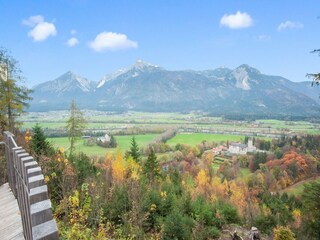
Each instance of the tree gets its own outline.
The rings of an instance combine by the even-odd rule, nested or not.
[[[17,84],[22,81],[21,71],[19,67],[18,62],[9,54],[7,50],[0,48],[0,123],[1,131],[8,130],[14,133],[18,123],[15,119],[22,113],[23,113],[25,108],[28,107],[28,101],[31,100],[29,95],[31,92],[30,90],[23,86]]]
[[[109,144],[111,148],[116,148],[117,147],[117,143],[115,138],[112,134],[110,137],[110,144]]]
[[[68,120],[67,119],[66,131],[67,129],[68,138],[70,142],[70,154],[72,154],[74,150],[76,141],[82,136],[82,133],[87,124],[87,122],[82,112],[77,107],[74,100],[72,100],[70,107],[70,116]]]
[[[156,179],[156,178],[160,176],[160,167],[156,156],[153,148],[150,149],[150,153],[148,156],[147,160],[144,165],[143,168],[143,172],[147,177],[149,181],[150,184],[153,185]]]
[[[39,124],[36,124],[32,129],[32,136],[30,144],[30,148],[31,152],[38,156],[42,154],[49,154],[53,149],[46,137],[43,130]]]
[[[307,77],[309,77],[313,79],[313,81],[312,85],[315,84],[319,85],[320,83],[320,73],[313,73],[311,74],[307,74]],[[312,53],[316,53],[320,55],[320,49],[316,49],[312,51],[310,52]]]
[[[201,169],[198,174],[196,178],[196,180],[198,187],[201,191],[206,192],[206,187],[208,186],[210,179],[206,173],[204,169]]]
[[[251,171],[252,172],[257,171],[255,170],[259,169],[261,163],[262,164],[266,163],[267,158],[267,154],[263,152],[262,153],[258,152],[254,155],[254,158],[249,163],[249,167]]]
[[[114,160],[112,164],[112,175],[113,179],[115,182],[120,184],[123,183],[125,176],[125,166],[121,150],[122,149],[118,149],[116,153],[115,159]]]
[[[318,182],[312,182],[304,186],[304,190],[302,194],[302,203],[303,207],[302,212],[304,227],[305,231],[310,239],[320,239],[320,201],[319,202],[320,196],[320,183]]]
[[[129,153],[132,157],[135,162],[140,163],[141,159],[141,156],[139,148],[134,136],[131,139],[131,144]]]
[[[294,240],[296,239],[293,233],[290,229],[291,228],[287,227],[280,226],[278,227],[273,229],[274,236],[274,240]]]
[[[164,222],[163,231],[163,238],[164,240],[175,239],[179,240],[182,239],[188,239],[191,234],[192,220],[187,216],[183,216],[181,212],[175,209],[165,218]]]

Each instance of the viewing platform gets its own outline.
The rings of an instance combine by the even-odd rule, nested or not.
[[[24,237],[22,224],[21,215],[18,205],[18,203],[11,190],[8,183],[4,183],[0,188],[0,240],[21,240],[25,239]]]
[[[5,148],[6,170],[8,182],[0,186],[0,240],[15,239],[38,240],[55,240],[59,239],[58,228],[55,220],[52,215],[51,202],[48,196],[48,189],[40,166],[26,150],[18,146],[14,139],[14,135],[9,132],[4,132],[4,142]],[[0,172],[0,175],[5,173]]]

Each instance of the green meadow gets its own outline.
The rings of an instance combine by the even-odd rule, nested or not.
[[[245,136],[237,135],[225,134],[214,134],[196,133],[191,134],[178,134],[167,142],[169,145],[173,146],[179,143],[182,144],[186,144],[191,146],[195,146],[203,141],[213,142],[230,141],[239,141],[243,140]],[[104,148],[97,145],[91,146],[84,145],[85,141],[81,139],[76,143],[76,151],[82,151],[87,154],[91,156],[96,155],[102,156],[111,151],[115,151],[115,148]],[[123,136],[115,136],[119,148],[124,152],[130,148],[131,141],[132,135],[125,135]],[[156,138],[157,134],[145,134],[141,135],[135,135],[136,141],[140,147],[145,147],[149,143]],[[56,147],[62,147],[67,150],[70,145],[69,141],[67,137],[58,137],[56,138],[48,138],[51,143]]]
[[[76,144],[76,151],[81,151],[90,156],[103,156],[108,152],[113,152],[117,149],[115,148],[104,148],[97,145],[91,146],[84,145],[85,141],[81,139],[82,140],[77,141]],[[132,136],[134,135],[127,135],[123,136],[115,136],[118,146],[117,148],[119,148],[124,152],[130,148],[131,140]],[[48,138],[48,139],[56,148],[62,147],[68,150],[68,149],[70,145],[69,141],[67,137],[61,137],[57,138]],[[136,140],[138,144],[140,147],[144,147],[156,137],[156,134],[146,134],[142,135],[135,135]]]
[[[252,121],[241,121],[229,120],[218,117],[209,116],[208,114],[195,112],[187,113],[169,113],[157,112],[153,113],[145,112],[133,112],[115,113],[90,110],[82,110],[88,122],[87,129],[109,129],[110,131],[119,131],[122,129],[142,128],[147,129],[151,132],[156,132],[149,129],[160,130],[174,127],[180,129],[188,128],[195,132],[200,131],[219,131],[231,133],[235,131],[245,134],[249,132],[259,135],[259,133],[268,133],[272,132],[278,134],[298,133],[315,134],[320,134],[320,124],[306,121],[289,121],[269,119],[264,119]],[[22,124],[21,130],[30,129],[38,122],[43,129],[64,129],[69,115],[69,111],[53,111],[51,112],[30,112],[18,117]],[[204,137],[193,135],[194,139],[189,142],[188,137],[183,137],[187,144],[195,145],[203,140],[212,141],[224,141],[228,140],[237,141],[240,139],[236,137],[229,138],[231,135],[227,134],[226,137],[219,137],[212,134],[209,138],[208,134]],[[170,144],[176,144],[176,137],[175,140],[171,140]]]
[[[238,135],[224,134],[194,133],[190,134],[186,134],[180,133],[182,134],[178,134],[167,142],[167,143],[171,145],[182,144],[187,144],[193,146],[197,145],[203,141],[212,142],[212,141],[216,142],[227,141],[239,141],[243,140],[246,136]]]

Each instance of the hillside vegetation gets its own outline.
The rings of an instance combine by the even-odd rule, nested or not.
[[[214,156],[210,149],[220,143],[203,141],[193,145],[179,143],[173,146],[163,142],[152,141],[147,147],[141,143],[154,135],[146,135],[141,139],[137,136],[138,145],[130,143],[126,154],[119,149],[100,157],[91,158],[80,152],[69,153],[63,148],[55,150],[49,144],[44,147],[36,156],[43,169],[61,236],[67,239],[126,239],[130,238],[145,239],[155,238],[164,239],[216,239],[226,237],[225,230],[238,229],[243,238],[245,233],[243,226],[256,226],[264,238],[276,235],[280,230],[296,236],[300,239],[317,239],[318,235],[312,235],[315,228],[310,221],[316,213],[309,210],[316,202],[310,202],[310,193],[317,190],[317,185],[312,185],[303,192],[300,198],[280,192],[292,185],[319,174],[319,136],[302,136],[284,137],[277,139],[255,139],[255,145],[260,149],[267,149],[269,152],[259,152],[247,155],[221,156]],[[25,138],[25,147],[34,153],[36,134],[31,132]]]

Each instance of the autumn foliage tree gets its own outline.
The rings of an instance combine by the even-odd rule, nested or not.
[[[25,87],[20,85],[22,81],[21,70],[18,63],[9,53],[6,49],[0,47],[0,125],[1,131],[8,130],[14,133],[18,124],[17,117],[29,106],[28,103],[31,99],[30,95],[31,91]]]
[[[119,184],[123,183],[125,176],[125,165],[121,150],[122,149],[118,149],[116,153],[115,158],[112,164],[112,177],[115,183]]]
[[[196,177],[196,182],[199,189],[201,193],[206,193],[207,191],[208,186],[210,182],[210,178],[209,177],[205,171],[204,169],[201,169]]]
[[[294,240],[296,239],[294,234],[290,229],[289,227],[279,226],[273,230],[274,236],[274,240]]]

